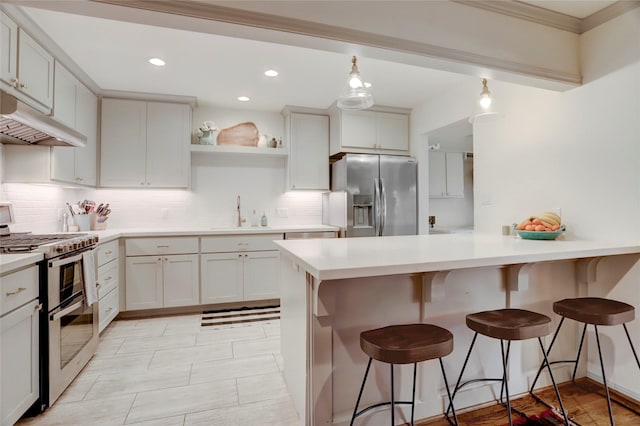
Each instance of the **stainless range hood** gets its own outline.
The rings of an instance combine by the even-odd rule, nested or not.
[[[82,147],[86,146],[87,137],[76,131],[62,124],[34,109],[4,91],[0,91],[0,142],[15,144],[34,144],[50,146],[65,146]]]

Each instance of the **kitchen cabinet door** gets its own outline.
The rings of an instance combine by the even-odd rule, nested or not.
[[[210,253],[201,255],[201,304],[234,302],[243,300],[243,253]]]
[[[341,114],[342,135],[341,133],[342,146],[360,148],[375,148],[377,142],[376,133],[376,119],[375,112],[371,111],[342,111]]]
[[[464,186],[463,153],[450,152],[429,151],[429,194],[430,198],[460,198],[464,197]]]
[[[97,180],[97,147],[98,125],[98,100],[95,94],[82,84],[78,84],[76,95],[76,130],[87,137],[87,142],[85,148],[74,148],[75,155],[74,156],[75,182],[83,185],[96,186]]]
[[[0,11],[0,81],[6,84],[6,88],[15,87],[17,80],[17,61],[18,57],[17,53],[18,43],[18,25],[5,14]]]
[[[408,115],[392,113],[376,112],[376,132],[377,148],[386,150],[409,151],[409,136],[408,132],[409,126],[408,122],[409,118]]]
[[[163,307],[188,306],[200,304],[198,265],[198,254],[191,254],[189,255],[171,255],[163,256]]]
[[[158,188],[185,188],[189,187],[190,163],[190,149],[191,109],[189,105],[181,104],[162,103],[148,102],[147,107],[147,132],[146,155],[146,186]]]
[[[39,351],[38,300],[34,300],[0,318],[0,425],[13,425],[27,410],[39,396],[39,363]]]
[[[49,113],[53,105],[54,62],[53,57],[32,38],[18,27],[18,44],[17,87],[18,91],[26,95],[41,105],[39,109],[44,110]]]
[[[163,305],[163,262],[161,256],[126,257],[126,283],[125,302],[126,310],[131,310],[161,308]]]
[[[73,106],[67,106],[73,111],[74,119],[72,120],[75,124],[74,128],[87,137],[86,146],[82,148],[68,147],[52,147],[51,156],[51,176],[52,180],[91,186],[96,186],[97,166],[97,142],[98,112],[97,97],[73,76],[70,76],[74,79],[73,89],[68,87],[67,91],[74,93]],[[64,109],[59,104],[58,69],[65,69],[57,66],[56,73],[56,95],[53,110],[59,113]]]
[[[244,300],[254,300],[277,299],[280,297],[278,279],[279,251],[266,251],[264,252],[250,252],[244,254]]]
[[[59,122],[76,130],[76,93],[79,82],[74,75],[70,72],[59,62],[55,60],[55,71],[54,92],[55,94],[53,108],[53,118]]]
[[[102,106],[100,187],[146,187],[146,169],[147,103],[143,101],[115,99],[102,99]]]
[[[330,125],[330,156],[342,152],[405,155],[409,155],[409,114],[402,112],[392,112],[371,110],[359,111],[340,110],[332,107]]]
[[[289,136],[290,154],[288,159],[289,185],[291,189],[318,190],[329,190],[329,117],[325,115],[317,115],[297,113],[291,113],[289,119]]]

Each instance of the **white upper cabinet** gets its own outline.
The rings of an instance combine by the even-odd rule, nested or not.
[[[2,41],[0,46],[1,64],[0,80],[2,89],[15,96],[44,113],[50,114],[53,103],[53,91],[54,61],[52,56],[24,31],[15,24],[5,13],[0,16]]]
[[[328,115],[304,113],[286,112],[285,117],[286,132],[290,151],[288,161],[289,188],[293,190],[329,190],[329,119]]]
[[[75,129],[87,137],[86,146],[82,148],[68,147],[53,147],[51,162],[51,179],[54,180],[92,186],[96,186],[97,148],[98,107],[97,97],[72,74],[57,61],[55,67],[55,77],[54,118],[64,124]]]
[[[429,151],[429,194],[430,198],[464,198],[464,154],[459,152],[449,152]]]
[[[190,162],[190,155],[191,109],[189,105],[181,104],[147,102],[147,109],[146,186],[170,188],[185,188],[189,186]]]
[[[179,104],[120,99],[102,99],[101,150],[101,163],[100,186],[109,187],[185,188],[189,187],[190,159],[189,145],[190,141],[191,107],[186,104]]]
[[[0,11],[0,80],[3,84],[2,88],[10,87],[14,87],[17,80],[17,67],[18,29],[17,24],[6,15]]]
[[[369,110],[359,111],[341,110],[335,107],[331,109],[330,122],[330,156],[342,152],[369,153],[404,155],[409,155],[409,117],[408,112],[399,113],[395,112]]]
[[[77,88],[80,83],[76,77],[59,62],[55,60],[54,93],[53,118],[65,125],[74,129],[76,128],[76,102]]]

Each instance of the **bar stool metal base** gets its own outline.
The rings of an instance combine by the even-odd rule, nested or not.
[[[597,325],[593,324],[595,332],[599,358],[607,403],[609,418],[611,426],[615,426],[615,421],[613,416],[612,401],[639,415],[640,414],[637,410],[622,402],[611,398],[606,377],[598,329]],[[576,359],[572,360],[558,360],[546,364],[550,365],[568,363],[573,363],[574,367],[571,380],[575,381],[577,371],[585,337],[588,323],[584,323]],[[534,394],[534,388],[544,367],[544,362],[539,368],[534,380],[529,390],[530,395],[539,402],[551,408],[555,407]],[[636,362],[640,371],[640,361],[634,347],[629,333],[625,323],[621,323],[623,327]],[[555,332],[550,345],[545,354],[549,356],[558,335],[566,317],[562,316],[557,328]],[[570,419],[571,423],[580,426],[578,422]]]
[[[416,379],[417,369],[417,363],[414,363],[413,380],[412,397],[412,401],[395,401],[394,396],[394,364],[390,364],[391,390],[391,400],[374,404],[371,405],[359,411],[358,409],[367,378],[373,358],[370,357],[367,366],[350,423],[350,426],[353,426],[355,419],[361,415],[374,409],[382,406],[391,405],[391,425],[395,425],[395,405],[400,404],[411,405],[411,426],[414,426],[415,400]],[[448,395],[450,404],[449,406],[452,407],[452,396],[450,392],[445,372],[443,363],[441,358],[439,358],[440,365]],[[452,422],[448,415],[449,408],[445,417],[449,424],[458,426],[457,416],[454,408],[453,412],[454,422]]]

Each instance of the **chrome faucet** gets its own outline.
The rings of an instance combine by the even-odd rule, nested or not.
[[[239,194],[237,197],[237,220],[236,225],[237,227],[241,227],[242,225],[242,223],[246,222],[246,219],[241,217],[241,200]]]

